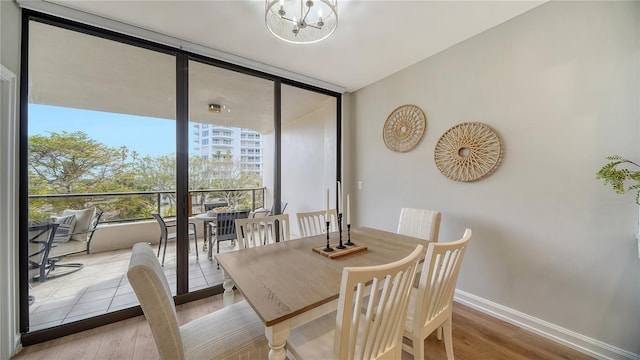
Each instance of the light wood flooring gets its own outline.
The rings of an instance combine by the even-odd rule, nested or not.
[[[537,359],[551,360],[560,359],[592,359],[591,357],[541,337],[463,305],[455,303],[453,317],[453,343],[455,358],[459,360],[504,360]],[[11,359],[18,360],[35,359],[52,360],[125,359],[157,359],[158,355],[150,328],[144,318],[140,316],[120,322],[27,347]],[[178,306],[178,318],[181,324],[223,307],[222,296],[218,295],[213,297]],[[435,334],[426,340],[425,359],[446,359],[444,344],[435,339]],[[403,360],[413,359],[410,354],[403,352]],[[236,302],[242,299],[241,294],[235,294]]]

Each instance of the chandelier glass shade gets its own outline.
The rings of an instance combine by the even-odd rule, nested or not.
[[[338,24],[337,5],[337,0],[266,0],[265,5],[265,22],[267,27],[272,34],[283,41],[296,44],[309,44],[318,42],[323,40],[330,36],[335,30]]]

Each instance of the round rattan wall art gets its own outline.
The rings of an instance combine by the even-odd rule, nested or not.
[[[393,110],[387,118],[383,128],[383,139],[386,146],[393,151],[402,152],[407,152],[415,148],[422,139],[426,130],[426,117],[423,111],[418,107],[414,105],[404,105]]]
[[[438,141],[435,148],[434,156],[437,167],[441,173],[450,179],[462,182],[470,182],[479,180],[491,174],[498,166],[502,157],[502,145],[496,133],[487,125],[476,122],[469,122],[456,125],[445,132]]]

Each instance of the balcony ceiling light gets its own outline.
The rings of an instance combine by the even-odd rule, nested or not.
[[[216,104],[217,103],[212,103],[208,105],[208,111],[212,113],[231,112],[230,108],[229,108],[224,105]]]

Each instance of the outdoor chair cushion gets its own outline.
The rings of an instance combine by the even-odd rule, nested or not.
[[[87,241],[88,234],[87,233],[91,224],[91,221],[96,211],[95,207],[80,210],[66,209],[63,211],[62,216],[72,215],[76,215],[76,225],[73,231],[75,234],[71,235],[71,239],[76,240],[83,241]]]
[[[59,224],[54,237],[54,242],[65,242],[69,241],[75,228],[77,221],[75,215],[69,215],[65,216],[52,216],[51,219],[53,223]]]

